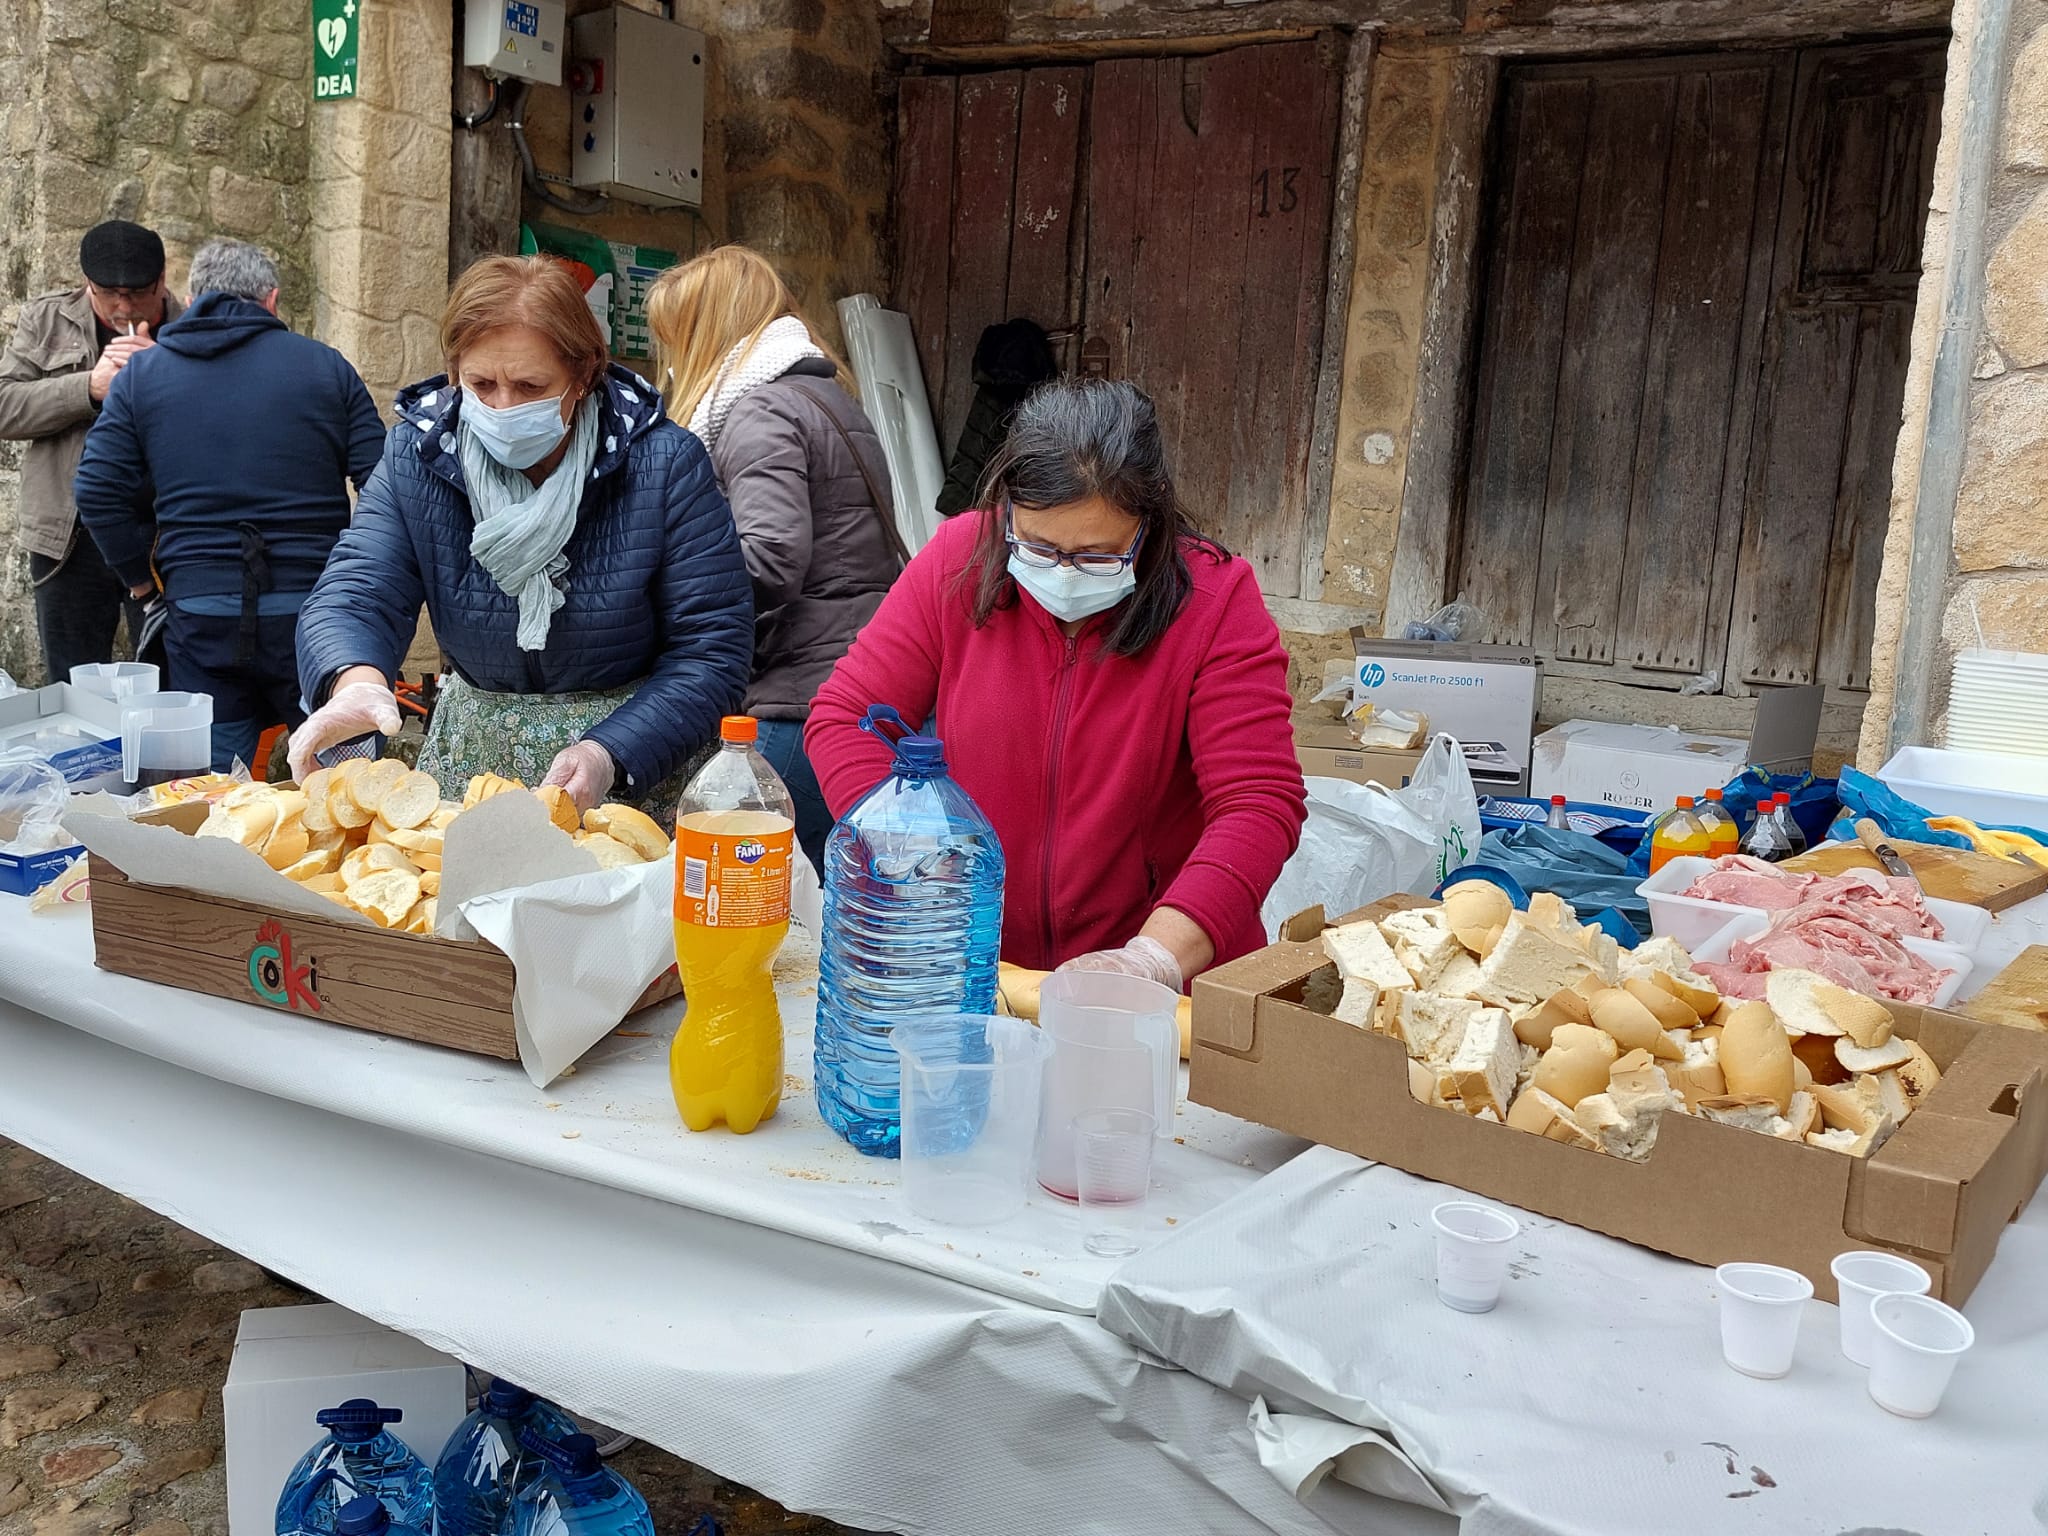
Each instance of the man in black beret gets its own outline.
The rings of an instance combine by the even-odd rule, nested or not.
[[[84,286],[32,299],[22,307],[12,340],[0,358],[0,438],[27,441],[21,468],[18,538],[28,554],[44,657],[51,681],[67,680],[72,665],[111,660],[117,627],[125,607],[132,641],[141,626],[141,597],[111,571],[92,539],[78,532],[72,484],[88,431],[117,375],[181,309],[165,284],[165,248],[156,232],[119,219],[96,226],[85,234],[79,250]]]

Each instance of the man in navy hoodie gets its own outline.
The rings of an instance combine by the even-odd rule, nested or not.
[[[223,239],[203,246],[191,263],[191,306],[118,374],[87,440],[74,486],[79,516],[113,570],[138,598],[161,586],[168,608],[165,638],[170,688],[213,695],[213,767],[223,772],[238,758],[252,767],[258,737],[269,725],[302,721],[294,648],[298,611],[352,515],[347,481],[361,488],[381,459],[386,431],[358,374],[340,352],[290,331],[277,317],[278,279],[273,261],[257,247]]]

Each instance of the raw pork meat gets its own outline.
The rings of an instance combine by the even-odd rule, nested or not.
[[[1907,1003],[1931,1004],[1938,989],[1951,974],[1905,949],[1894,937],[1867,927],[1861,905],[1851,910],[1836,900],[1823,898],[1777,914],[1762,934],[1734,941],[1727,962],[1695,961],[1695,969],[1710,979],[1725,996],[1754,1001],[1764,998],[1767,972],[1779,968],[1812,970],[1838,985],[1869,996]]]
[[[1721,858],[1681,894],[1687,897],[1775,912],[1786,912],[1819,902],[1844,915],[1852,915],[1871,931],[1893,938],[1905,936],[1941,939],[1943,926],[1926,908],[1921,890],[1913,880],[1857,869],[1837,876],[1793,872],[1739,853]]]

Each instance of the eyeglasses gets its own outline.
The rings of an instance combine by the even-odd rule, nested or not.
[[[1052,569],[1064,564],[1085,575],[1120,575],[1133,564],[1142,546],[1145,532],[1142,526],[1129,549],[1121,553],[1090,552],[1072,553],[1047,545],[1020,539],[1014,530],[1014,506],[1006,502],[1004,506],[1006,543],[1019,561],[1028,566],[1041,569]]]

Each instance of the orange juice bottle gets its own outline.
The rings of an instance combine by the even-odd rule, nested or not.
[[[1653,874],[1672,858],[1688,855],[1706,856],[1710,845],[1709,829],[1694,810],[1695,800],[1687,795],[1677,798],[1676,808],[1659,819],[1653,831],[1650,870]]]
[[[1707,856],[1715,859],[1738,852],[1740,839],[1740,828],[1735,818],[1723,805],[1723,791],[1717,788],[1706,791],[1706,803],[1698,808],[1697,814],[1707,828],[1709,842]]]
[[[687,1011],[671,1045],[671,1086],[683,1123],[696,1132],[722,1121],[743,1135],[771,1116],[779,1104],[783,1072],[783,1029],[772,981],[772,963],[788,931],[794,822],[792,801],[780,778],[753,746],[759,729],[752,717],[728,716],[721,723],[721,750],[692,778],[677,809],[674,938]]]

